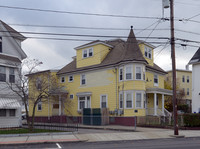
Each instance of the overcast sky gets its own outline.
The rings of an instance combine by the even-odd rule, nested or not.
[[[128,36],[130,28],[132,25],[137,38],[138,37],[164,37],[170,37],[170,22],[157,19],[137,18],[103,16],[75,14],[50,12],[23,10],[6,8],[4,6],[31,8],[45,10],[50,10],[70,12],[113,15],[128,16],[151,17],[155,17],[162,18],[162,0],[0,0],[0,19],[15,29],[20,32],[39,32],[65,34],[71,34],[86,35],[86,34],[102,36],[115,36],[113,38],[97,37],[78,37],[41,35],[23,34],[24,36],[31,37],[64,38],[70,39],[93,40],[107,40],[117,38],[116,36]],[[83,44],[87,43],[87,41],[54,40],[40,39],[34,39],[28,38],[22,43],[22,47],[28,57],[38,59],[43,62],[43,66],[39,69],[59,69],[71,61],[73,56],[76,54],[74,48]],[[175,21],[175,37],[195,41],[200,41],[200,28],[199,30],[200,23],[193,21],[200,21],[200,16],[197,16],[188,21],[186,20],[200,13],[200,0],[175,0],[175,20],[182,19],[185,21]],[[164,42],[161,44],[152,44],[157,47],[154,52],[155,59],[155,63],[165,70],[171,70],[170,45],[164,43],[168,40],[153,40],[150,38],[144,38],[141,40],[145,40],[148,42]],[[177,41],[179,44],[176,45],[176,61],[178,69],[185,69],[185,65],[187,64],[198,48],[199,44],[190,42]],[[32,25],[57,26],[86,27],[94,29],[63,28],[43,27],[17,26],[13,24]],[[164,17],[169,17],[169,9],[165,9]],[[156,30],[137,30],[147,28]],[[111,28],[107,30],[93,28]],[[120,28],[124,30],[112,30],[116,28]],[[184,47],[180,45],[181,44],[185,44],[189,46]]]

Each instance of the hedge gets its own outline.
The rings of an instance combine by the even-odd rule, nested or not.
[[[184,125],[190,127],[200,127],[200,114],[183,114]]]

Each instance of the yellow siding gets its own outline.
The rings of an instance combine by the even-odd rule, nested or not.
[[[183,99],[192,99],[192,72],[190,71],[178,70],[176,71],[177,83],[177,88],[178,90],[182,90],[184,87],[185,91],[185,97],[184,95]],[[166,76],[166,82],[167,80],[167,76],[168,78],[168,83],[169,81],[171,85],[172,79],[172,73],[170,70]],[[185,77],[185,82],[182,82],[182,78],[183,74]],[[189,88],[189,95],[187,95],[187,88]],[[187,76],[189,76],[189,84],[187,81]]]
[[[146,80],[149,80],[147,81],[146,82],[146,88],[164,88],[164,80],[165,76],[163,75],[162,75],[155,73],[147,71],[146,74]],[[154,74],[157,74],[158,76],[158,86],[154,86]]]
[[[143,55],[143,56],[146,60],[150,66],[153,66],[154,58],[154,52],[153,48],[142,43],[143,44],[139,44],[139,47]],[[152,58],[150,59],[146,57],[145,56],[145,46],[146,46],[152,49]]]
[[[79,49],[76,50],[77,60],[77,68],[89,66],[97,64],[100,64],[105,57],[108,53],[109,51],[109,47],[102,44],[99,44],[85,48]],[[88,49],[89,48],[93,48],[93,56],[85,58],[83,58],[83,51],[84,49]]]
[[[30,82],[29,83],[29,115],[32,116],[33,110],[33,105],[35,101],[39,94],[39,92],[35,85],[36,83],[37,78],[40,77],[43,81],[46,87],[46,84],[47,86],[49,81],[48,78],[50,78],[50,77],[56,80],[59,85],[60,83],[60,79],[59,81],[56,75],[56,72],[43,72],[45,73],[41,73],[33,75],[31,79],[29,77]],[[40,111],[37,110],[37,106],[36,104],[35,112],[35,116],[52,116],[52,107],[53,103],[57,102],[58,104],[58,97],[50,97],[47,99],[42,99],[42,110]]]

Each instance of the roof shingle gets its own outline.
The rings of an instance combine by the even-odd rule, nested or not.
[[[127,41],[126,41],[119,39],[107,41],[103,41],[107,44],[113,46],[113,47],[102,62],[99,64],[88,66],[86,67],[76,68],[76,59],[75,59],[70,63],[65,66],[60,70],[58,71],[57,75],[68,73],[72,73],[81,71],[86,70],[97,68],[103,68],[109,66],[121,64],[119,63],[124,62],[128,62],[132,61],[137,62],[141,62],[147,64],[149,67],[149,69],[153,69],[159,71],[163,73],[167,73],[154,63],[154,66],[149,66],[148,63],[143,56],[143,55],[139,47],[135,36],[132,28],[131,27],[130,33],[128,37]]]

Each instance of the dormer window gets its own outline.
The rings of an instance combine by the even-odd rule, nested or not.
[[[149,47],[145,46],[145,57],[146,57],[150,59],[152,58],[152,49]]]
[[[89,57],[87,55],[87,50],[83,50],[83,58]]]
[[[93,55],[93,48],[87,48],[89,49],[84,49],[83,52],[83,58],[92,57]]]
[[[0,53],[2,53],[2,37],[0,37]]]
[[[93,56],[93,49],[91,47],[89,50],[89,57],[92,56]]]

